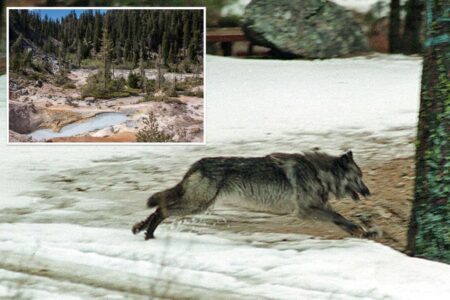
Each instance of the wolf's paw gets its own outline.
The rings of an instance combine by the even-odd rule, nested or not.
[[[144,239],[146,240],[153,239],[155,238],[153,232],[146,231],[145,234],[145,235]]]
[[[352,236],[359,237],[364,237],[367,231],[364,227],[355,224],[351,224],[346,226],[347,230]]]
[[[382,232],[381,229],[376,226],[374,226],[367,230],[366,231],[363,237],[371,239],[377,238],[382,236]]]
[[[135,234],[136,234],[142,231],[144,227],[145,223],[146,222],[142,221],[137,223],[132,227],[132,233]]]

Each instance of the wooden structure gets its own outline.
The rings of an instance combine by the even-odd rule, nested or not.
[[[5,74],[6,72],[6,58],[4,57],[0,57],[0,75]]]
[[[223,51],[223,56],[231,56],[232,54],[233,43],[238,42],[243,42],[247,41],[244,32],[238,27],[233,27],[231,28],[209,28],[207,31],[206,38],[207,42],[212,43],[219,43]]]

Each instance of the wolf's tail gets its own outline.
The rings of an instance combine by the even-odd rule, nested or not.
[[[147,201],[147,206],[150,208],[163,205],[166,206],[172,204],[178,200],[182,195],[182,189],[181,185],[178,185],[174,187],[161,192],[158,192],[149,197]]]

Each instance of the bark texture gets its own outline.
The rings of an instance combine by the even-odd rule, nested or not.
[[[449,63],[448,54],[450,50],[448,35],[448,18],[444,17],[448,8],[448,2],[441,0],[428,0],[427,5],[427,30],[426,49],[423,68],[416,159],[416,171],[415,194],[408,237],[408,244],[407,249],[411,255],[423,257],[433,260],[450,263],[450,159],[449,155],[450,127],[450,94]]]

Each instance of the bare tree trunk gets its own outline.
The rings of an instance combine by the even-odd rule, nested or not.
[[[427,0],[427,29],[426,50],[424,61],[422,77],[421,98],[418,131],[418,141],[416,155],[416,170],[415,195],[409,229],[407,250],[411,255],[444,262],[450,263],[450,156],[449,152],[450,130],[450,91],[449,62],[446,56],[450,49],[450,40],[447,33],[448,20],[444,19],[446,6],[445,0]]]
[[[400,38],[400,0],[391,0],[390,5],[389,28],[389,52],[392,53],[399,53],[401,49],[400,48],[401,43]]]
[[[405,21],[404,32],[402,41],[403,49],[403,53],[408,54],[420,53],[422,47],[420,39],[420,32],[422,20],[422,14],[424,7],[424,0],[409,0],[407,3],[407,12]]]

